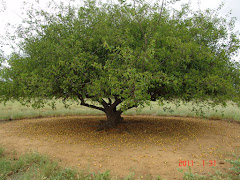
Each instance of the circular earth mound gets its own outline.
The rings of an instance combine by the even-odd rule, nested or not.
[[[237,123],[231,123],[223,121],[217,121],[194,118],[182,117],[133,116],[124,116],[126,123],[119,125],[117,129],[111,129],[104,131],[96,131],[100,120],[105,120],[105,116],[68,116],[66,117],[57,117],[34,119],[27,119],[8,122],[0,123],[0,144],[3,144],[7,149],[16,151],[17,155],[30,151],[37,151],[41,153],[47,154],[54,158],[59,160],[61,164],[82,170],[84,169],[91,172],[103,172],[107,170],[111,170],[111,175],[121,177],[134,173],[135,177],[146,178],[150,179],[159,176],[166,179],[180,179],[184,176],[176,169],[180,168],[187,172],[189,165],[193,173],[204,175],[215,172],[216,170],[227,171],[230,165],[225,159],[234,159],[233,154],[240,155],[240,125]]]

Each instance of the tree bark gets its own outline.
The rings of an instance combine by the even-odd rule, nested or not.
[[[123,121],[125,120],[121,117],[122,111],[108,110],[109,111],[105,111],[107,117],[107,121],[102,121],[102,119],[99,123],[99,127],[98,125],[97,131],[105,130],[113,128],[116,128],[118,124],[125,122]]]
[[[123,122],[123,118],[121,116],[122,112],[121,110],[117,110],[117,106],[123,101],[119,100],[121,99],[115,98],[115,100],[112,104],[110,97],[109,99],[109,103],[106,103],[106,102],[103,98],[100,103],[102,104],[104,108],[104,112],[105,112],[107,117],[107,121],[103,122],[100,122],[100,129],[109,128],[115,128],[118,124]]]
[[[79,100],[80,98],[81,104],[81,105],[92,108],[100,110],[106,113],[107,119],[107,121],[100,121],[98,129],[99,131],[102,130],[110,128],[114,128],[117,127],[118,124],[123,123],[123,119],[121,116],[121,115],[123,111],[119,110],[117,110],[117,106],[123,101],[115,97],[115,100],[112,104],[112,101],[109,97],[108,100],[109,101],[108,103],[103,99],[100,101],[98,102],[101,103],[103,107],[100,107],[86,103],[84,99],[81,95],[78,95]]]
[[[107,117],[106,125],[111,128],[113,128],[117,126],[118,124],[123,123],[124,119],[121,117],[122,111],[116,111],[115,109],[113,110],[108,110],[105,112]]]

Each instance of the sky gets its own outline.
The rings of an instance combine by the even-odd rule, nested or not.
[[[0,36],[5,34],[6,28],[6,24],[8,23],[15,24],[19,24],[21,21],[21,14],[24,10],[23,7],[23,3],[24,1],[32,3],[34,3],[38,2],[41,7],[46,7],[48,0],[0,0]],[[221,12],[223,16],[227,14],[231,9],[232,11],[232,16],[236,17],[237,19],[236,26],[236,30],[240,31],[240,0],[181,0],[181,1],[176,3],[176,7],[180,7],[180,4],[189,2],[190,1],[192,3],[192,7],[195,9],[202,8],[200,9],[213,8],[217,8],[221,2],[225,2],[225,5]],[[10,54],[11,52],[10,48],[8,46],[4,46],[0,48],[5,51],[6,54]],[[65,2],[68,2],[72,0],[70,0],[65,0]],[[84,0],[76,0],[80,2]],[[59,1],[61,0],[57,0],[55,1]],[[200,4],[197,2],[201,2]]]

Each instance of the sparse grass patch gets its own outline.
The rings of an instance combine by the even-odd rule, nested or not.
[[[121,179],[128,180],[132,180],[137,179],[132,175],[128,176],[124,178],[112,177],[109,170],[102,173],[101,172],[97,173],[80,173],[75,170],[67,168],[62,167],[55,161],[50,160],[47,156],[40,155],[39,153],[34,152],[26,154],[17,159],[10,159],[4,156],[3,155],[4,149],[0,147],[0,180],[12,179],[25,180],[39,179],[52,180],[52,179],[57,180],[65,180],[63,179],[70,180],[109,180],[113,179],[116,180]],[[158,180],[162,179],[159,176]],[[137,178],[138,180],[142,178]]]
[[[229,169],[234,173],[232,174],[233,178],[236,176],[236,178],[240,179],[240,154],[236,160],[227,160],[227,162],[230,162],[233,166],[233,167]]]
[[[202,180],[206,179],[206,176],[203,176],[196,173],[194,175],[191,170],[191,169],[190,165],[189,168],[187,172],[184,172],[184,176],[183,179],[186,180]],[[183,170],[182,169],[178,169],[178,171],[183,173]]]
[[[222,180],[226,179],[231,180],[239,180],[240,178],[240,156],[235,160],[225,160],[234,166],[229,169],[231,171],[227,173],[224,173],[218,170],[214,173],[216,174],[210,174],[210,172],[208,176],[206,176],[200,175],[196,173],[192,173],[190,165],[187,172],[183,172],[183,170],[182,169],[178,169],[178,171],[184,173],[184,180]]]
[[[8,179],[75,179],[77,174],[75,170],[65,169],[59,166],[57,162],[51,161],[48,157],[41,155],[37,153],[29,153],[20,157],[19,159],[15,160],[8,159],[5,157],[1,157],[0,160],[0,178],[1,180]]]
[[[4,157],[3,156],[4,150],[1,146],[0,148],[0,158]]]
[[[110,171],[106,171],[102,173],[80,173],[75,170],[70,169],[61,167],[57,162],[51,160],[46,156],[41,155],[35,152],[29,153],[22,156],[18,159],[9,159],[3,155],[4,149],[0,146],[0,180],[11,179],[27,180],[36,179],[49,179],[60,180],[64,179],[73,180],[110,180],[114,179],[115,180],[122,179],[126,180],[145,179],[154,180],[152,179],[162,180],[161,176],[154,178],[151,176],[141,176],[137,177],[133,174],[123,178],[114,177],[110,175]],[[235,160],[225,160],[233,165],[233,167],[229,169],[232,170],[228,173],[223,173],[217,170],[214,175],[209,174],[208,176],[204,176],[197,174],[192,173],[190,166],[188,172],[185,172],[181,169],[177,169],[184,174],[183,179],[186,180],[221,180],[223,179],[236,180],[240,179],[240,156]]]

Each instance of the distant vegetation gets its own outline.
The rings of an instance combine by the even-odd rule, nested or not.
[[[85,107],[80,105],[73,101],[69,101],[66,103],[71,104],[67,110],[61,100],[56,102],[56,109],[52,109],[50,105],[43,108],[37,109],[30,107],[22,106],[18,101],[11,102],[7,102],[6,107],[4,104],[0,104],[0,120],[18,119],[40,117],[58,116],[77,115],[93,115],[100,114],[104,115],[104,113],[100,111]],[[196,117],[197,115],[192,110],[193,106],[191,102],[186,104],[180,103],[182,105],[178,107],[173,103],[165,103],[165,105],[161,106],[158,105],[157,102],[151,102],[151,106],[149,106],[142,108],[136,108],[126,111],[123,115],[156,115],[163,116],[161,115],[173,116],[183,116]],[[215,109],[210,109],[206,106],[203,107],[204,116],[207,118],[219,119],[220,118],[232,120],[240,121],[240,112],[238,107],[232,103],[228,103],[226,107],[216,106]],[[51,104],[51,101],[48,102]]]

